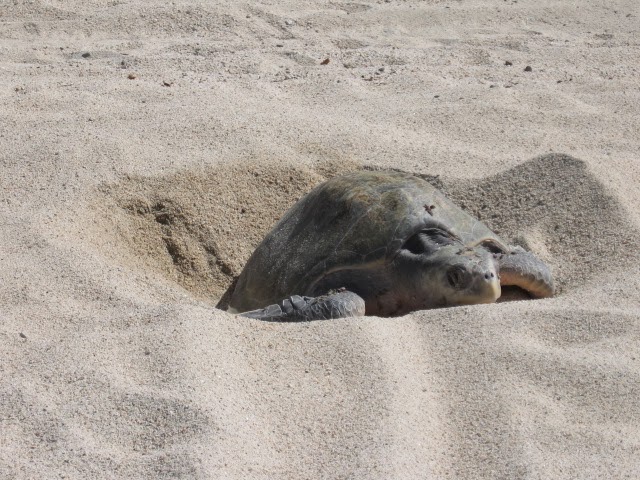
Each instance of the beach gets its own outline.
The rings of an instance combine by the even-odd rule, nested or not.
[[[190,0],[176,2],[17,0],[0,6],[0,478],[360,479],[637,479],[640,475],[640,11],[634,0],[568,2],[507,0],[210,2]],[[527,248],[549,265],[557,287],[554,298],[425,310],[394,318],[365,317],[298,323],[270,323],[239,317],[224,311],[230,290],[252,252],[288,208],[327,178],[363,169],[397,170],[423,176],[507,241]]]

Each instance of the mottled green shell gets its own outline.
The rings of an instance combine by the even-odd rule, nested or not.
[[[454,233],[467,245],[473,245],[484,239],[493,239],[499,244],[504,245],[486,226],[462,210],[426,181],[412,175],[396,172],[361,171],[331,179],[317,187],[298,202],[288,211],[253,253],[239,278],[229,306],[237,311],[253,310],[278,301],[292,294],[313,295],[324,293],[314,291],[314,286],[325,274],[344,268],[375,269],[391,261],[408,238],[423,228],[426,222],[438,221]]]

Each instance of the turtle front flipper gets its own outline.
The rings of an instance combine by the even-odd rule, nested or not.
[[[510,247],[507,253],[494,253],[494,257],[499,271],[501,286],[507,286],[512,285],[526,290],[531,296],[540,298],[551,297],[554,293],[554,287],[552,275],[547,265],[534,255],[520,247]]]
[[[360,316],[365,316],[365,302],[361,297],[351,291],[340,291],[317,297],[303,297],[295,295],[283,300],[277,304],[270,305],[264,308],[242,313],[240,316],[268,321],[307,321],[333,319]]]

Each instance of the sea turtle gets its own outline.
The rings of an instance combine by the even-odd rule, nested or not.
[[[553,281],[548,267],[534,255],[519,247],[510,247],[482,223],[465,212],[425,180],[410,174],[386,171],[359,171],[330,179],[307,194],[288,211],[253,253],[238,280],[229,303],[230,311],[249,317],[270,320],[308,320],[365,315],[394,316],[429,308],[493,302],[501,295],[501,285],[516,285],[535,297],[550,297],[553,293]]]

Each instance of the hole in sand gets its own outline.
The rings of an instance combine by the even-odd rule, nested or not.
[[[341,164],[330,163],[316,169],[296,166],[285,168],[276,165],[239,163],[205,170],[180,172],[172,175],[155,177],[130,177],[116,184],[102,186],[99,190],[100,195],[91,205],[92,217],[101,219],[93,236],[93,243],[114,261],[163,277],[182,286],[197,298],[214,302],[221,300],[220,306],[225,308],[225,293],[234,282],[250,255],[265,235],[289,207],[315,186],[328,178],[357,168],[353,163],[345,162]]]
[[[324,166],[321,170],[296,166],[286,167],[263,164],[235,164],[202,171],[188,171],[162,177],[130,177],[117,184],[100,188],[100,198],[92,205],[102,223],[100,231],[112,236],[107,242],[102,232],[97,243],[114,260],[141,268],[177,283],[199,298],[218,302],[219,307],[226,308],[227,294],[251,253],[286,210],[313,187],[332,176],[361,168],[353,164]],[[639,236],[625,217],[624,210],[579,160],[563,155],[547,155],[530,160],[513,169],[475,181],[418,174],[443,191],[458,204],[483,221],[507,242],[514,242],[532,250],[552,267],[559,292],[581,285],[607,270],[616,271],[623,258],[626,265],[640,262]],[[513,293],[505,292],[505,297],[513,298]]]

